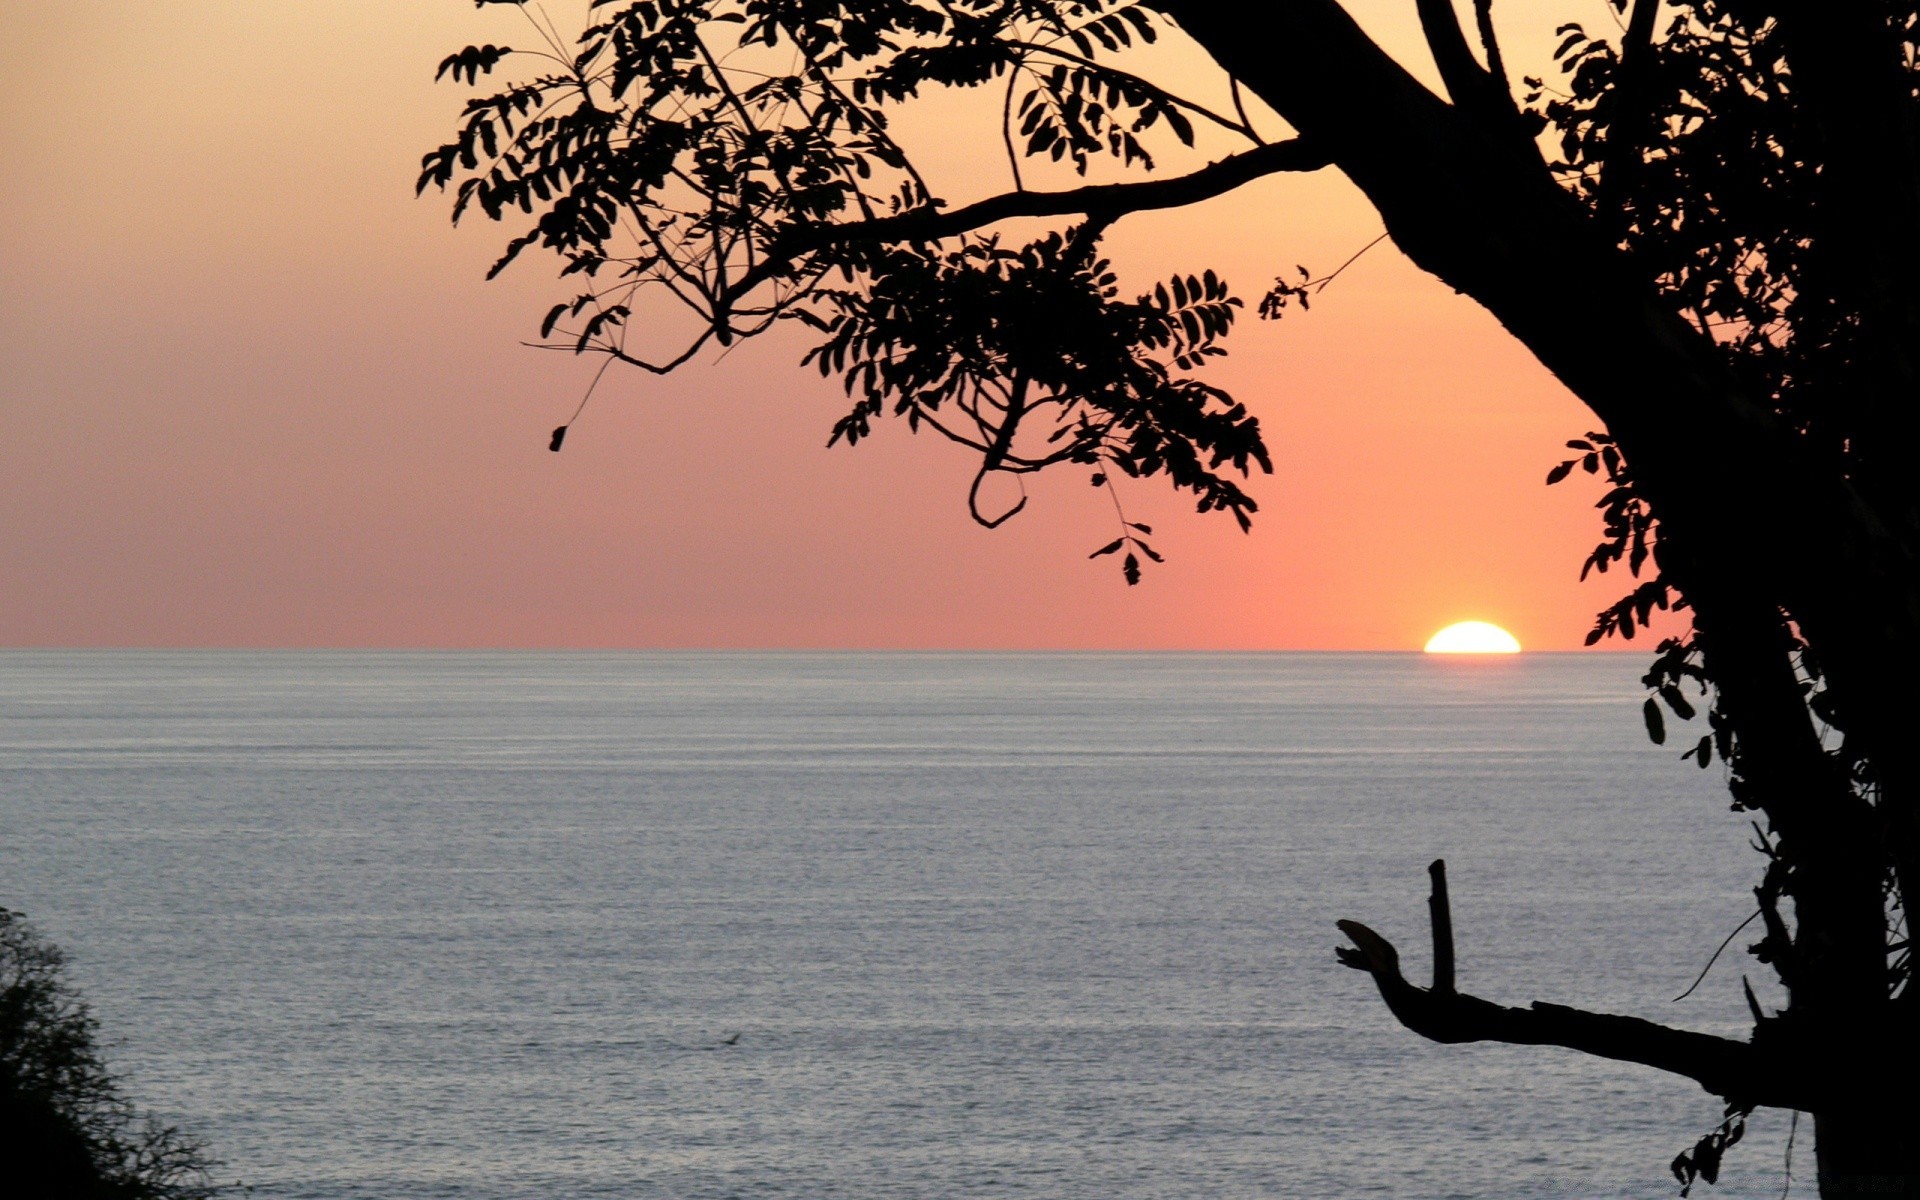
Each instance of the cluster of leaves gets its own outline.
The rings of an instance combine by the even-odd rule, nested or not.
[[[934,209],[937,202],[889,129],[889,109],[937,87],[973,87],[1004,77],[1019,87],[1018,120],[1030,154],[1069,155],[1082,170],[1093,152],[1152,164],[1143,134],[1162,127],[1190,146],[1194,131],[1174,98],[1131,74],[1088,57],[1155,40],[1157,15],[1134,0],[886,0],[855,6],[811,0],[593,0],[594,20],[567,49],[535,22],[548,48],[531,54],[560,68],[468,102],[456,138],[425,156],[418,186],[455,187],[455,220],[473,206],[497,221],[516,211],[538,217],[495,266],[496,273],[529,245],[548,247],[588,276],[617,266],[621,297],[653,285],[671,291],[721,337],[755,331],[767,308],[745,309],[729,284],[782,251],[781,234],[845,218]],[[443,61],[439,74],[472,83],[515,52],[504,46],[470,46]],[[804,256],[794,254],[754,282],[810,278]],[[606,293],[594,293],[566,307],[575,316]]]
[[[831,440],[854,444],[871,434],[875,417],[903,417],[912,429],[929,426],[982,455],[978,481],[993,471],[1022,476],[1062,462],[1093,467],[1096,486],[1110,486],[1111,471],[1134,479],[1165,475],[1175,487],[1195,493],[1199,511],[1229,511],[1244,529],[1258,505],[1221,468],[1272,470],[1256,419],[1222,390],[1180,374],[1219,354],[1240,302],[1214,274],[1178,276],[1131,301],[1123,300],[1109,263],[1093,252],[1088,225],[1013,248],[996,238],[966,239],[956,247],[913,245],[862,250],[848,256],[845,272],[852,286],[817,289],[804,311],[825,337],[806,357],[823,375],[839,375],[856,404],[835,426]],[[1149,530],[1133,523],[1122,539],[1094,553],[1096,558],[1129,544],[1156,561],[1161,557],[1132,534]],[[1131,551],[1122,566],[1130,582],[1138,580],[1139,566]]]
[[[1672,7],[1668,24],[1647,46],[1623,48],[1573,25],[1562,26],[1557,58],[1566,79],[1566,95],[1548,97],[1535,79],[1529,101],[1552,131],[1559,158],[1551,165],[1652,275],[1675,308],[1729,349],[1756,391],[1779,396],[1790,381],[1791,340],[1817,311],[1798,286],[1813,260],[1806,212],[1788,197],[1807,192],[1816,168],[1805,152],[1791,76],[1783,63],[1771,23],[1752,24],[1722,0],[1693,0]]]
[[[1279,320],[1291,304],[1297,303],[1303,311],[1310,308],[1310,294],[1327,281],[1314,279],[1308,269],[1304,265],[1296,267],[1298,280],[1289,280],[1285,275],[1276,277],[1274,284],[1259,302],[1257,311],[1262,320]]]
[[[1721,1123],[1697,1141],[1693,1147],[1677,1156],[1670,1167],[1681,1185],[1680,1196],[1690,1196],[1693,1184],[1700,1179],[1711,1185],[1717,1181],[1721,1162],[1726,1151],[1741,1140],[1745,1130],[1745,1123],[1752,1110],[1750,1106],[1730,1105]]]
[[[1552,467],[1545,481],[1552,486],[1580,471],[1604,479],[1608,487],[1596,504],[1602,515],[1603,536],[1582,566],[1581,579],[1623,563],[1638,584],[1598,614],[1584,641],[1591,647],[1609,636],[1632,640],[1638,631],[1647,628],[1655,611],[1684,611],[1688,603],[1656,570],[1641,578],[1655,558],[1658,537],[1656,516],[1634,487],[1630,469],[1613,438],[1597,430],[1566,444],[1576,454]],[[1712,689],[1694,636],[1662,638],[1643,683],[1649,691],[1642,710],[1649,738],[1658,745],[1666,743],[1666,711],[1683,721],[1694,719],[1698,710],[1688,694],[1711,697]],[[1710,732],[1682,755],[1704,768],[1712,761],[1716,746],[1723,762],[1733,761],[1732,725],[1709,705]]]
[[[533,218],[492,268],[496,274],[531,246],[554,251],[588,288],[550,308],[540,333],[551,345],[668,372],[712,342],[726,345],[796,319],[824,335],[805,361],[843,378],[859,403],[832,436],[855,444],[879,415],[898,415],[979,452],[982,476],[1071,462],[1093,467],[1100,479],[1161,475],[1246,525],[1255,503],[1220,472],[1268,465],[1256,422],[1218,390],[1181,376],[1220,353],[1236,301],[1212,274],[1183,276],[1130,304],[1119,301],[1111,271],[1092,254],[1105,222],[1082,226],[1070,255],[1062,233],[1010,249],[994,237],[955,231],[920,237],[901,218],[937,219],[943,207],[890,129],[892,110],[933,90],[1000,86],[1010,187],[1021,189],[1021,159],[1063,162],[1084,173],[1096,154],[1151,171],[1158,140],[1193,146],[1196,108],[1116,64],[1115,58],[1157,39],[1164,18],[1141,0],[877,0],[857,6],[818,0],[592,0],[593,21],[570,45],[530,18],[546,49],[527,54],[492,44],[468,47],[443,61],[440,74],[471,84],[517,56],[545,63],[544,73],[468,102],[456,137],[424,158],[418,186],[453,190],[455,217]],[[684,336],[659,319],[635,320],[646,295],[657,293],[691,315]],[[1045,425],[1050,448],[1028,453],[1012,436]],[[628,344],[633,334],[674,339],[663,347]],[[862,226],[889,220],[886,237],[863,237]]]
[[[1815,454],[1856,475],[1875,398],[1854,384],[1864,330],[1860,315],[1836,303],[1832,279],[1853,269],[1820,204],[1821,131],[1806,118],[1775,22],[1736,0],[1685,0],[1660,6],[1662,24],[1644,44],[1593,36],[1578,24],[1562,25],[1557,57],[1563,91],[1529,78],[1528,109],[1544,123],[1556,173],[1636,262],[1675,310],[1724,349],[1728,365],[1748,394],[1767,398]],[[1911,68],[1920,57],[1920,20],[1911,1],[1886,6]],[[1632,0],[1611,0],[1624,15]]]
[[[64,956],[58,948],[42,940],[19,914],[0,908],[0,1158],[11,1185],[25,1189],[18,1194],[68,1197],[72,1200],[203,1200],[221,1193],[208,1177],[211,1165],[198,1144],[175,1129],[138,1114],[100,1058],[95,1018],[64,978]]]
[[[835,43],[835,23],[812,19],[805,5],[697,0],[595,1],[596,16],[564,58],[557,41],[533,55],[561,68],[468,102],[457,137],[424,157],[419,186],[455,187],[455,220],[474,205],[494,221],[516,211],[538,217],[532,227],[511,242],[495,274],[532,244],[558,252],[573,272],[596,276],[610,264],[617,266],[623,296],[650,285],[670,289],[712,324],[726,325],[726,281],[788,223],[828,220],[853,208],[871,215],[875,203],[912,207],[926,198],[878,111],[854,99],[831,74],[859,45]],[[868,40],[918,36],[926,28],[917,5],[877,5]],[[468,48],[444,61],[441,73],[469,79],[494,69],[511,51],[489,46]],[[788,53],[730,71],[721,57],[747,58],[782,41]],[[755,70],[778,57],[785,71]],[[888,179],[890,196],[875,194],[879,179]]]
[[[1584,438],[1569,440],[1565,445],[1578,453],[1554,466],[1545,479],[1549,486],[1567,479],[1577,467],[1594,476],[1603,473],[1610,488],[1594,506],[1602,511],[1604,536],[1583,565],[1580,578],[1584,581],[1590,572],[1606,573],[1610,566],[1625,560],[1630,574],[1638,578],[1651,555],[1654,543],[1655,521],[1650,509],[1637,493],[1624,458],[1610,436],[1602,432],[1589,432]],[[1638,611],[1641,626],[1646,623],[1650,607],[1666,608],[1664,593],[1654,599],[1650,593],[1649,604],[1604,612],[1586,640],[1588,645],[1615,633],[1630,640],[1634,634],[1633,612]]]
[[[1152,170],[1155,159],[1140,135],[1163,123],[1187,147],[1195,142],[1192,123],[1166,94],[1143,81],[1092,65],[1075,62],[1023,70],[1031,84],[1016,104],[1017,132],[1026,155],[1071,161],[1078,171],[1087,171],[1092,155],[1106,153],[1130,166],[1136,163]],[[1108,18],[1120,36],[1107,38],[1117,49],[1129,45],[1133,24],[1119,19],[1133,16],[1146,41],[1152,41],[1152,26],[1138,6],[1126,8]]]

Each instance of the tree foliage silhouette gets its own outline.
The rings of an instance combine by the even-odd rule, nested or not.
[[[99,1053],[96,1021],[64,976],[64,954],[41,938],[18,913],[0,909],[0,1167],[10,1195],[26,1200],[206,1200],[221,1193],[209,1180],[210,1163],[197,1143],[177,1130],[140,1114],[126,1098]]]
[[[1729,1119],[1674,1163],[1683,1185],[1714,1176],[1746,1113],[1763,1104],[1812,1113],[1823,1196],[1920,1196],[1920,993],[1911,985],[1906,913],[1920,883],[1920,755],[1912,729],[1920,667],[1920,495],[1912,469],[1920,321],[1920,164],[1915,155],[1920,18],[1911,0],[1616,0],[1618,33],[1562,27],[1555,79],[1510,81],[1490,1],[1414,0],[1445,94],[1435,94],[1372,42],[1335,0],[864,0],[597,0],[575,40],[532,12],[544,73],[470,102],[456,139],[425,157],[420,184],[454,188],[455,211],[529,220],[494,270],[534,245],[556,252],[584,290],[551,310],[541,331],[554,345],[660,373],[791,320],[817,333],[808,363],[843,380],[854,406],[833,435],[853,444],[891,415],[977,452],[973,515],[993,525],[1018,510],[982,511],[981,480],[1056,467],[1085,470],[1097,487],[1156,474],[1246,524],[1257,507],[1238,480],[1269,464],[1257,420],[1193,370],[1219,352],[1242,303],[1213,272],[1189,273],[1127,300],[1099,249],[1107,228],[1131,212],[1192,204],[1273,172],[1339,169],[1374,203],[1394,243],[1418,265],[1486,307],[1592,410],[1598,424],[1548,476],[1604,475],[1603,536],[1583,571],[1623,570],[1629,591],[1599,615],[1590,639],[1634,637],[1657,609],[1684,613],[1690,631],[1660,644],[1646,680],[1648,734],[1698,718],[1685,757],[1722,766],[1764,856],[1753,953],[1777,973],[1792,999],[1741,1042],[1543,1004],[1516,1010],[1400,977],[1392,945],[1356,922],[1342,960],[1371,973],[1396,1016],[1429,1038],[1557,1044],[1686,1075],[1727,1100]],[[956,203],[935,193],[892,128],[901,110],[955,92],[996,113],[1005,187]],[[1199,49],[1220,70],[1229,102],[1207,106],[1152,79],[1146,45],[1169,38]],[[641,349],[631,322],[639,297],[667,294],[688,314],[685,340]],[[511,52],[481,45],[447,58],[441,72],[473,85]],[[1122,178],[1055,191],[1027,186],[1036,162]],[[1311,295],[1306,272],[1282,274],[1257,308],[1271,318]],[[1119,541],[1130,583],[1151,551],[1122,515]],[[1436,871],[1434,940],[1452,962],[1443,872]],[[1051,231],[1021,242],[1007,221],[1049,221]]]

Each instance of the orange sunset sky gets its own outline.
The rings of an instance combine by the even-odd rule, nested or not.
[[[966,518],[967,455],[892,426],[854,451],[823,445],[844,404],[837,384],[798,370],[800,339],[762,340],[663,380],[613,371],[559,456],[545,450],[596,363],[520,347],[564,286],[531,254],[499,282],[481,282],[507,231],[482,221],[452,230],[443,197],[411,198],[419,155],[448,136],[465,89],[430,82],[439,58],[469,42],[526,42],[517,12],[459,0],[143,0],[136,4],[8,4],[0,15],[0,413],[0,645],[1416,649],[1439,625],[1473,617],[1501,623],[1531,649],[1574,648],[1618,581],[1578,584],[1578,565],[1598,533],[1591,478],[1546,489],[1543,475],[1592,419],[1486,315],[1381,245],[1301,314],[1274,324],[1244,319],[1214,374],[1264,420],[1277,470],[1253,484],[1264,509],[1250,537],[1158,484],[1134,484],[1125,497],[1169,561],[1129,590],[1112,560],[1085,557],[1111,534],[1111,510],[1079,473],[1039,480],[1026,513],[992,533]],[[1295,262],[1326,272],[1379,234],[1379,219],[1331,172],[1268,180],[1198,210],[1127,218],[1109,240],[1128,283],[1211,265],[1250,299]],[[1611,29],[1603,0],[1504,0],[1498,9],[1528,73],[1543,70],[1553,24],[1570,17]],[[1430,77],[1409,0],[1365,0],[1349,7],[1410,66]]]

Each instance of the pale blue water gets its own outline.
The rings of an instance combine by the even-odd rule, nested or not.
[[[1737,945],[1692,1000],[1670,1004],[1749,906],[1757,865],[1718,780],[1644,741],[1635,656],[1538,656],[1466,663],[1407,655],[926,655],[12,652],[0,655],[0,904],[25,911],[66,949],[142,1100],[202,1134],[263,1200],[624,1197],[1081,1198],[1672,1196],[1666,1162],[1719,1119],[1718,1103],[1686,1082],[1547,1049],[1430,1045],[1393,1023],[1365,975],[1336,965],[1334,919],[1358,917],[1397,941],[1417,980],[1426,967],[1426,862],[1450,860],[1463,987],[1511,1004],[1538,998],[1615,1009],[1744,1037]],[[1778,1196],[1786,1121],[1767,1117],[1733,1154],[1719,1197]]]

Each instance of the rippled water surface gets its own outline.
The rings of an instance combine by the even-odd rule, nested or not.
[[[0,655],[0,904],[24,911],[66,948],[142,1100],[202,1134],[263,1200],[590,1197],[1111,1198],[1672,1196],[1666,1162],[1719,1119],[1718,1103],[1686,1082],[1549,1049],[1431,1045],[1395,1026],[1366,977],[1334,962],[1335,918],[1361,918],[1397,941],[1416,980],[1426,968],[1426,863],[1450,860],[1462,987],[1510,1004],[1540,998],[1614,1009],[1744,1037],[1737,948],[1684,1004],[1670,1004],[1749,907],[1756,866],[1718,780],[1644,741],[1635,657],[1530,655],[1488,662],[1391,655],[923,655],[11,652]],[[1786,1122],[1764,1118],[1732,1156],[1719,1197],[1778,1196]]]

